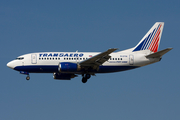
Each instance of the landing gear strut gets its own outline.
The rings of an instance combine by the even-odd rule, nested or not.
[[[30,78],[29,74],[26,78],[26,80],[29,80]]]
[[[86,76],[82,75],[83,76],[82,81],[82,83],[86,83],[87,81],[91,76],[90,74],[88,74],[84,75]]]

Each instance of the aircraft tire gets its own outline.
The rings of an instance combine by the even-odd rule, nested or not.
[[[28,76],[27,75],[26,80],[29,80],[31,78]]]
[[[90,74],[86,74],[85,77],[87,79],[88,79],[92,76]]]
[[[82,77],[84,78],[82,78],[82,83],[86,83],[87,82],[87,78]]]

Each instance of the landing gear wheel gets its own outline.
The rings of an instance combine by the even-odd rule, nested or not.
[[[28,76],[27,75],[26,80],[29,80],[31,78]]]
[[[84,78],[82,78],[82,83],[86,83],[87,82],[87,78],[82,77]]]
[[[85,77],[87,79],[88,79],[92,76],[90,74],[86,74]]]

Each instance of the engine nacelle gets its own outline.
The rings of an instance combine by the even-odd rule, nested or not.
[[[75,72],[80,70],[81,68],[78,64],[74,63],[66,62],[61,62],[63,63],[59,63],[59,69],[58,67],[59,72],[63,72],[61,73],[66,72]]]
[[[59,73],[54,73],[53,76],[54,79],[65,80],[70,80],[70,79],[75,77],[78,76],[73,74]]]

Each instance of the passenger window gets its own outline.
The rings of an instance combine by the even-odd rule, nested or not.
[[[49,58],[46,59],[49,60]]]
[[[38,59],[41,60],[41,58]]]
[[[46,60],[46,58],[43,59]]]
[[[60,58],[57,59],[60,60]]]
[[[117,58],[114,59],[117,60]]]

